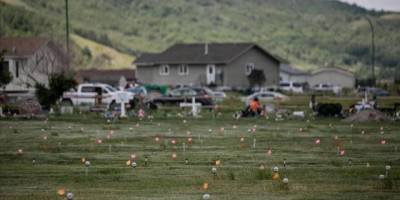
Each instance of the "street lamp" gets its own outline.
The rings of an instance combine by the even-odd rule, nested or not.
[[[374,87],[376,83],[375,70],[375,30],[372,21],[369,17],[365,17],[370,26],[371,32],[371,47],[372,51],[371,56],[371,67],[372,77],[373,85]]]

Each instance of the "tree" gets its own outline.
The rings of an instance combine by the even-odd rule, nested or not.
[[[253,69],[251,73],[247,76],[249,83],[251,87],[257,86],[261,86],[266,82],[266,78],[263,70],[255,69]]]
[[[72,74],[61,73],[57,73],[55,74],[51,74],[49,77],[49,88],[44,85],[40,83],[36,83],[35,87],[36,89],[36,96],[38,99],[40,104],[46,108],[50,108],[51,106],[56,104],[56,102],[60,99],[64,92],[76,86],[77,84],[76,80],[74,79]]]
[[[1,51],[3,52],[0,52],[0,87],[4,90],[6,85],[10,83],[12,81],[13,77],[12,75],[6,67],[5,68],[4,61],[4,57],[5,51]]]

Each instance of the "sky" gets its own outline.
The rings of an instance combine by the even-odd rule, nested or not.
[[[400,0],[340,0],[340,1],[352,3],[355,3],[360,6],[369,9],[381,10],[394,11],[400,11]]]

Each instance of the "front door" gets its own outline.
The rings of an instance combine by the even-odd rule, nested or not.
[[[207,73],[207,83],[208,85],[213,83],[214,85],[215,83],[215,76],[216,74],[215,65],[207,65],[207,69],[205,70],[207,70],[206,75]]]

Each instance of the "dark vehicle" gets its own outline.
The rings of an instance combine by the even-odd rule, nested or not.
[[[363,95],[366,92],[371,95],[376,96],[390,96],[390,93],[389,92],[385,90],[380,88],[370,87],[367,87],[363,88],[359,88],[358,91],[360,93]]]
[[[169,92],[169,94],[167,95],[153,98],[152,100],[147,103],[155,105],[158,107],[165,105],[179,105],[180,103],[187,102],[187,103],[191,102],[193,97],[195,97],[195,102],[200,104],[204,106],[209,106],[213,105],[213,102],[212,97],[205,92],[201,90],[197,90],[190,88],[178,88],[180,89],[175,89]]]

